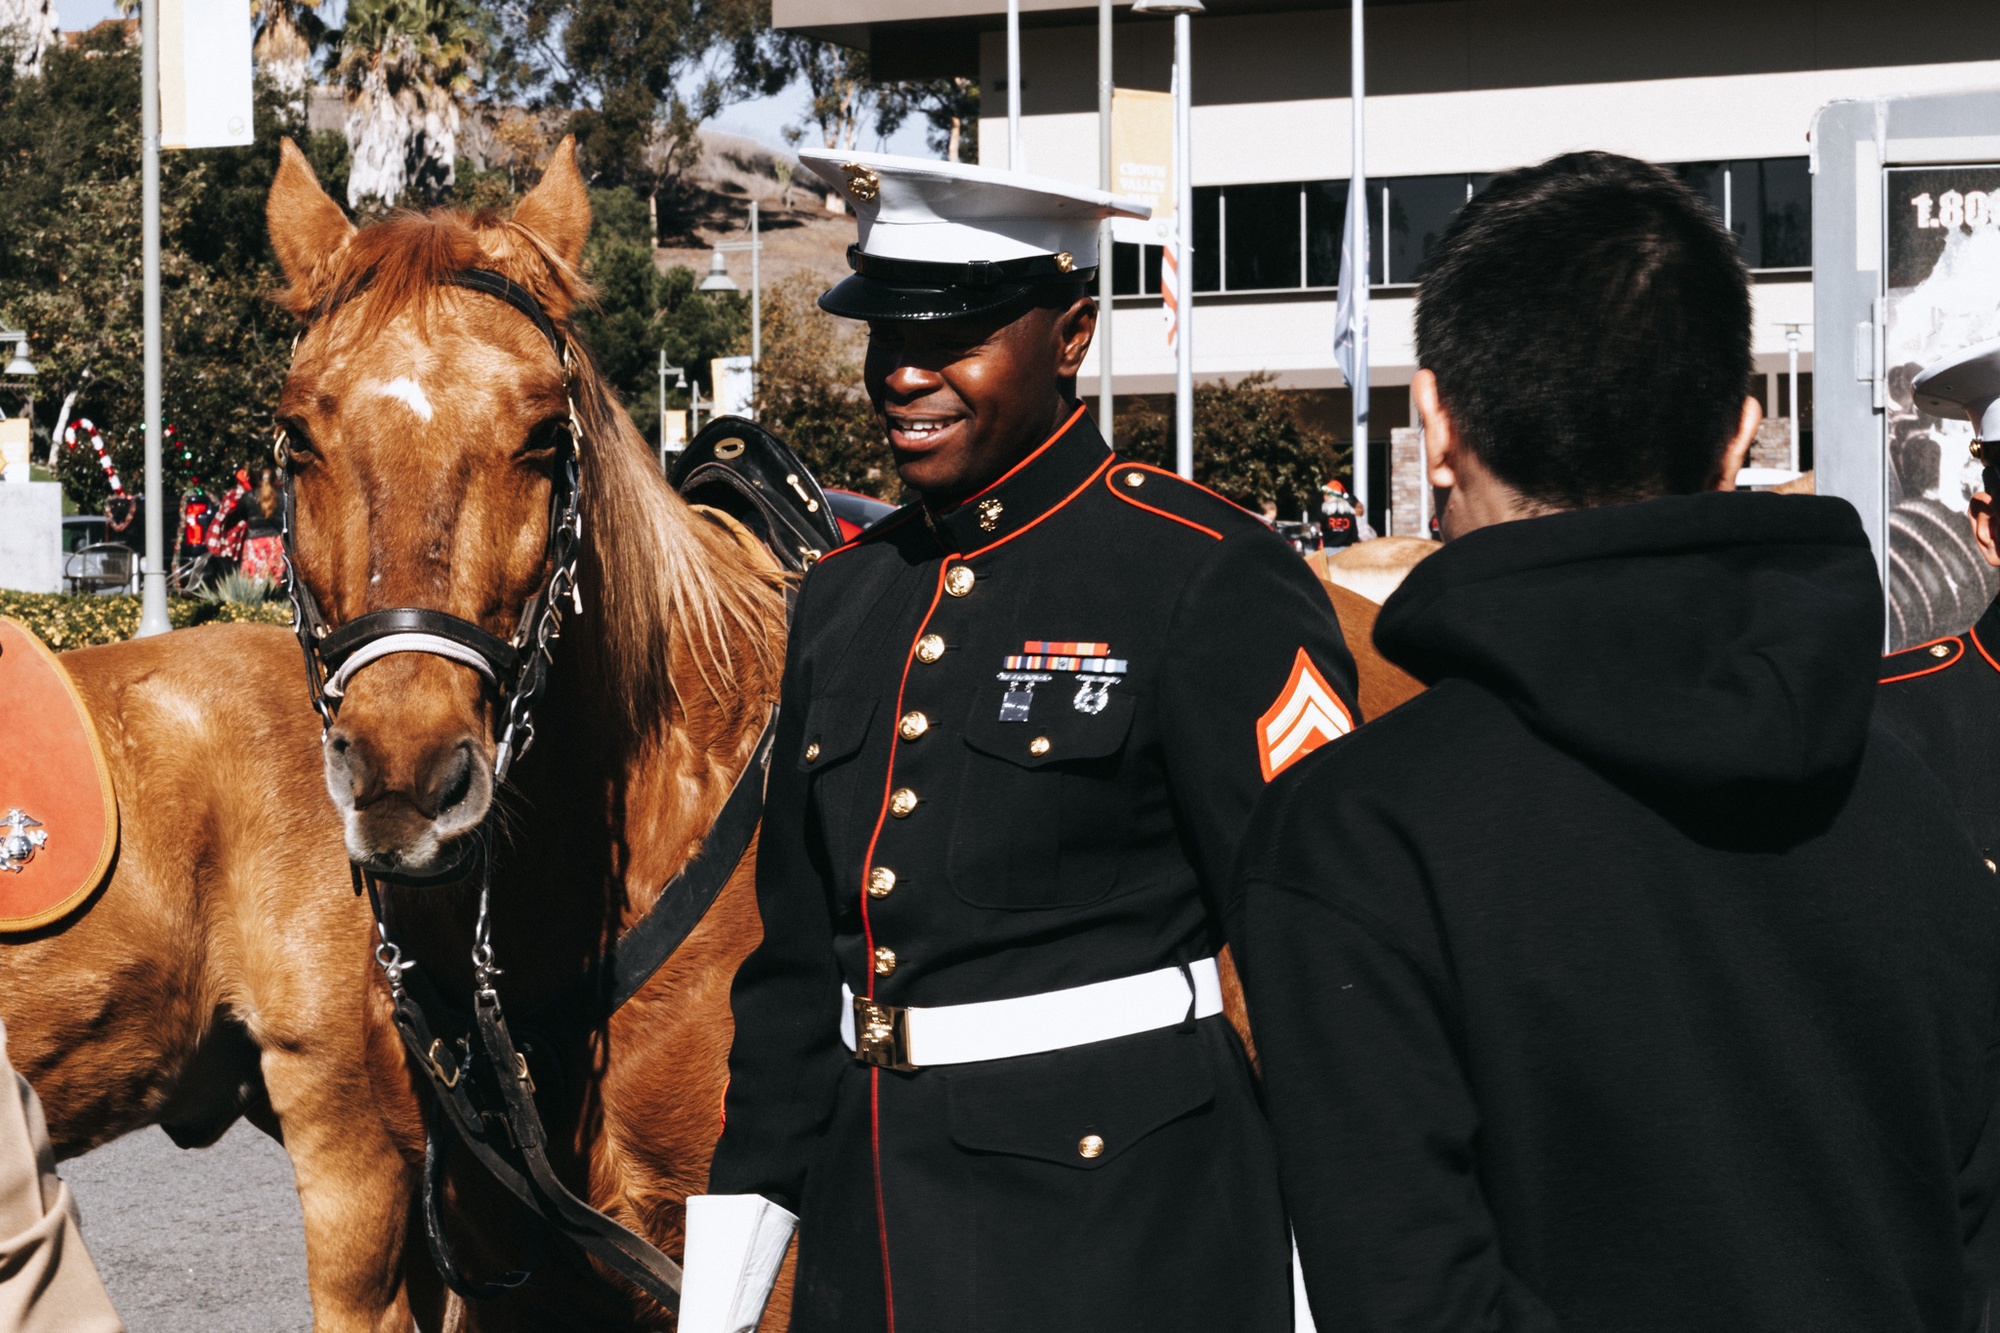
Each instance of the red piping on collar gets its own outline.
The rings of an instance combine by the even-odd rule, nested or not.
[[[893,516],[882,521],[880,526],[873,526],[857,536],[825,553],[816,564],[853,549],[907,523],[918,511],[918,507],[912,505],[900,516]]]
[[[2000,671],[2000,661],[1996,661],[1992,655],[1986,649],[1983,643],[1978,636],[1976,626],[1968,629],[1967,633],[1980,654],[1996,671]]]
[[[1083,482],[1059,502],[1032,520],[1008,535],[956,558],[962,560],[968,560],[985,554],[1022,535],[1069,504],[1093,484],[1113,462],[1112,456],[1107,456]],[[952,557],[947,557],[948,564]]]
[[[1895,656],[1900,656],[1946,643],[1951,644],[1955,651],[1946,659],[1933,661],[1919,670],[1880,679],[1877,684],[1882,685],[1918,678],[1941,671],[1957,663],[1964,655],[1964,643],[1955,636],[1948,636],[1927,643],[1916,645]],[[1990,655],[1987,660],[1992,663]]]
[[[1067,433],[1087,408],[1081,402],[1075,410],[1044,443],[1018,462],[1000,477],[955,507],[954,511],[971,503],[1003,484],[1031,463]]]

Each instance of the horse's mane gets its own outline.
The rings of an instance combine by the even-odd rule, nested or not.
[[[600,692],[588,702],[635,740],[654,734],[671,719],[715,735],[696,737],[698,745],[722,740],[774,702],[785,638],[784,577],[774,564],[763,567],[733,539],[700,518],[667,486],[650,451],[574,330],[573,313],[593,298],[587,280],[535,233],[497,212],[400,212],[359,232],[281,298],[308,322],[348,306],[342,337],[369,340],[398,318],[413,316],[421,328],[444,296],[481,300],[445,283],[452,274],[472,267],[496,270],[532,292],[571,345],[571,393],[579,424],[585,535],[580,567],[586,633],[564,635]],[[707,698],[710,710],[688,695],[694,690]]]

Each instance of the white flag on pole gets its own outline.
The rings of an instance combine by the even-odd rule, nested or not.
[[[252,46],[250,15],[242,0],[160,0],[160,84],[161,148],[169,149],[245,146],[253,143]]]
[[[1368,280],[1369,237],[1365,179],[1350,180],[1343,237],[1337,298],[1334,349],[1336,360],[1353,392],[1360,423],[1367,420],[1368,385],[1367,342],[1367,305],[1364,288]],[[1358,300],[1357,289],[1363,293]]]

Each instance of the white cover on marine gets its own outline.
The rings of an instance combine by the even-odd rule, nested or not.
[[[682,1333],[752,1333],[759,1323],[798,1220],[794,1214],[760,1195],[694,1195],[688,1199],[679,1328]]]

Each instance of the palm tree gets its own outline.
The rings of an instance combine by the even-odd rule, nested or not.
[[[470,93],[485,38],[468,0],[350,0],[344,28],[331,35],[339,52],[332,71],[344,88],[348,107],[346,133],[352,156],[348,193],[349,207],[396,204],[410,194],[428,205],[440,202],[454,183],[456,150],[462,100]]]
[[[319,0],[251,0],[251,12],[256,25],[254,53],[258,65],[284,96],[295,117],[305,115],[305,93],[311,78],[312,49],[325,33],[325,25],[314,12]]]

